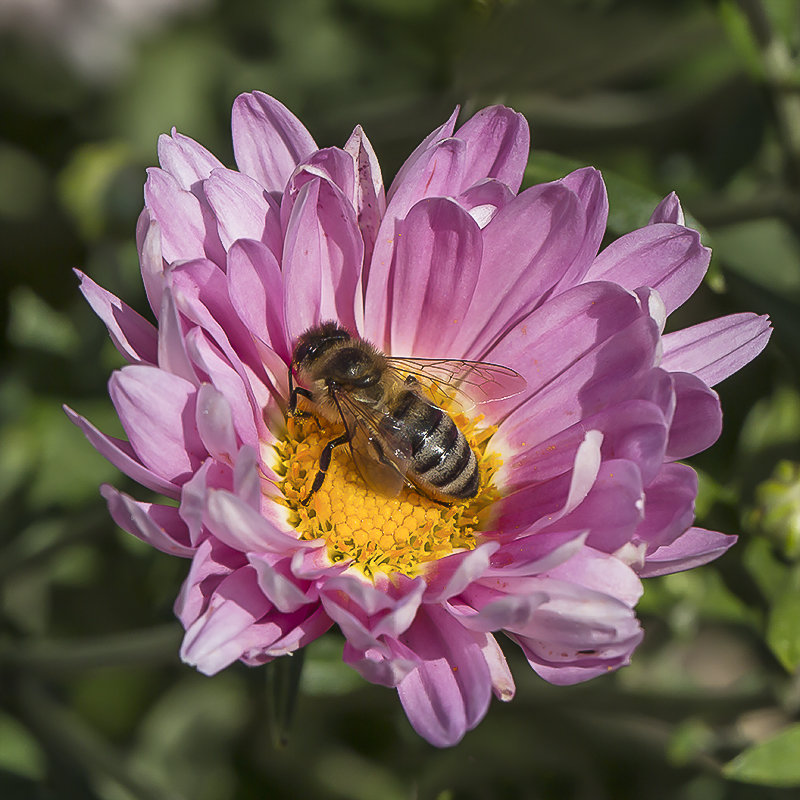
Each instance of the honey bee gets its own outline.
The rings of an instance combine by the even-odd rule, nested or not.
[[[388,357],[367,341],[357,339],[335,322],[325,322],[304,332],[295,343],[289,374],[289,414],[307,414],[297,406],[300,396],[309,402],[315,415],[329,422],[343,424],[344,432],[327,443],[320,456],[319,468],[308,495],[300,501],[305,507],[323,484],[335,447],[348,444],[359,473],[369,487],[392,497],[405,485],[444,505],[475,497],[479,490],[480,476],[476,455],[449,413],[438,405],[444,398],[457,399],[465,411],[478,403],[510,397],[522,391],[527,382],[516,371],[503,366],[476,361]],[[298,379],[303,386],[294,385],[294,374]]]

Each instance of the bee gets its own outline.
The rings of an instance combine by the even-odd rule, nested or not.
[[[522,391],[527,382],[516,371],[503,366],[476,361],[388,357],[367,341],[355,338],[345,328],[330,320],[308,330],[296,340],[289,370],[289,413],[295,415],[309,413],[297,407],[300,396],[310,403],[314,414],[330,423],[342,423],[344,432],[327,443],[320,456],[319,468],[308,495],[300,501],[305,507],[323,484],[335,448],[347,444],[359,473],[369,487],[390,496],[396,495],[404,484],[443,505],[477,496],[481,478],[476,455],[449,413],[436,404],[446,398],[458,398],[465,411],[479,402],[508,398]],[[301,386],[294,385],[294,374],[298,379]]]

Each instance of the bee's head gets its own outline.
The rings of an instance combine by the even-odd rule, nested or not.
[[[294,346],[292,358],[292,366],[299,369],[307,368],[311,365],[321,356],[335,346],[351,341],[353,337],[349,332],[334,321],[326,321],[317,326],[310,328],[297,339]]]

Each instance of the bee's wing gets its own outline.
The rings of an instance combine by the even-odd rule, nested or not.
[[[527,384],[525,378],[514,370],[506,366],[481,361],[388,357],[389,368],[398,372],[400,379],[406,379],[410,376],[433,397],[434,402],[440,402],[436,395],[437,391],[457,401],[463,410],[468,410],[479,404],[508,398],[518,394],[524,390]]]
[[[407,481],[406,477],[411,459],[411,444],[389,415],[382,411],[359,402],[346,393],[338,392],[334,396],[343,422],[349,434],[349,443],[354,462],[363,479],[371,488],[390,496],[396,495]]]

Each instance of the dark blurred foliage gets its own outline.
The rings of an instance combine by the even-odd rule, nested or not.
[[[709,800],[795,797],[800,780],[800,451],[800,11],[795,1],[475,0],[53,0],[49,3],[3,0],[0,4],[0,324],[4,333],[0,382],[0,793],[3,798],[254,800],[258,798],[516,798],[572,800]],[[742,535],[740,543],[715,565],[649,582],[640,609],[648,635],[630,668],[572,689],[548,687],[509,649],[519,691],[511,705],[493,704],[485,721],[452,750],[436,751],[411,732],[394,692],[366,684],[341,663],[341,642],[333,633],[308,648],[296,709],[286,709],[287,665],[253,670],[238,666],[206,679],[178,661],[179,628],[170,609],[187,564],[151,550],[114,528],[96,489],[105,480],[143,495],[98,456],[64,418],[60,405],[67,401],[109,433],[120,432],[103,384],[120,359],[77,291],[75,265],[144,312],[133,237],[145,167],[155,163],[157,135],[175,125],[232,164],[228,109],[237,92],[258,88],[275,95],[296,112],[322,144],[342,143],[357,122],[365,126],[389,178],[419,140],[461,103],[466,113],[500,100],[526,113],[535,142],[528,183],[555,178],[587,162],[602,168],[611,194],[610,236],[644,224],[656,202],[674,188],[716,252],[706,284],[672,321],[677,327],[743,309],[772,314],[776,330],[767,353],[720,387],[727,429],[713,450],[692,461],[701,474],[700,525]]]

